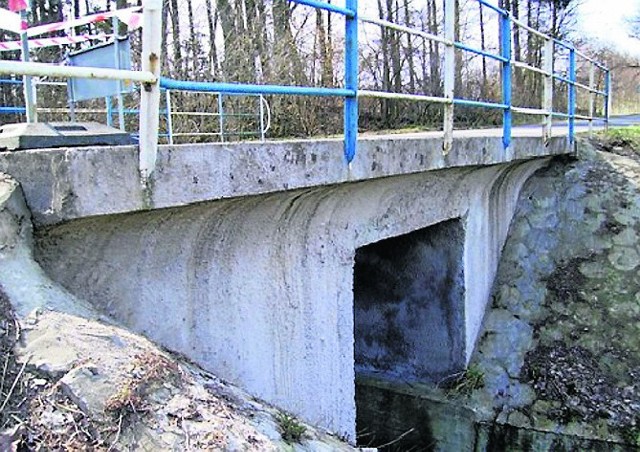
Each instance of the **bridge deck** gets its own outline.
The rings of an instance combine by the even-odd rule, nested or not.
[[[491,165],[573,152],[565,136],[556,136],[545,146],[540,137],[540,128],[514,129],[514,138],[508,151],[503,148],[500,129],[457,131],[452,150],[445,156],[442,151],[443,141],[441,131],[391,135],[365,135],[360,137],[357,157],[349,167],[344,160],[342,139],[331,139],[160,146],[156,170],[148,186],[141,185],[138,170],[138,148],[134,146],[68,148],[0,153],[0,171],[10,174],[21,183],[36,223],[42,225],[59,223],[77,218],[187,205],[201,202],[336,184],[458,167]]]

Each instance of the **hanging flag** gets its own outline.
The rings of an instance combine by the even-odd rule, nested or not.
[[[21,33],[22,27],[22,22],[19,14],[0,8],[0,29],[7,30],[16,33]]]
[[[9,0],[8,3],[9,10],[16,12],[28,9],[27,1],[25,0]]]

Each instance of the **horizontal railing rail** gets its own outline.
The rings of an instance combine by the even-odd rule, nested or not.
[[[168,144],[174,144],[174,137],[186,138],[195,137],[218,137],[222,143],[226,137],[257,137],[263,142],[266,138],[266,134],[271,126],[271,108],[265,97],[258,94],[213,92],[207,91],[187,91],[191,93],[216,96],[217,111],[179,111],[172,107],[171,95],[180,91],[163,88],[165,99],[165,106],[159,110],[159,114],[166,119],[166,131],[159,131],[159,136],[167,139]],[[45,107],[39,102],[36,107],[37,113],[55,115],[56,120],[65,120],[79,116],[96,115],[103,115],[106,119],[107,125],[113,126],[113,116],[117,113],[130,116],[139,116],[140,112],[139,108],[123,108],[116,110],[112,107],[111,97],[104,98],[105,108],[88,107],[79,107],[77,103],[66,99],[67,107]],[[218,131],[212,132],[195,131],[179,132],[174,131],[174,117],[207,118],[217,119]],[[258,99],[258,106],[255,112],[236,112],[225,109],[223,100],[225,96],[236,97],[253,97]],[[224,125],[230,118],[255,119],[259,127],[254,131],[241,130],[237,131]],[[26,106],[16,105],[12,106],[0,106],[0,115],[23,115],[27,113]],[[35,92],[42,86],[50,86],[64,88],[68,95],[68,83],[35,79],[33,85]],[[12,85],[23,86],[23,79],[0,79],[0,85]],[[35,94],[35,98],[45,97],[50,98],[52,93],[48,90],[47,94]],[[122,130],[126,130],[123,122],[121,126]]]

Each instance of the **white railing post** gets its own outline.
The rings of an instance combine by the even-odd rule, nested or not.
[[[443,123],[444,139],[443,148],[445,155],[452,149],[453,135],[454,107],[453,101],[454,99],[455,77],[455,48],[454,44],[455,38],[455,4],[454,0],[445,0],[445,10],[444,15],[445,23],[444,32],[446,41],[444,57],[444,97],[449,101],[444,107]]]
[[[23,78],[23,86],[25,101],[25,109],[27,122],[32,123],[37,122],[37,109],[34,91],[34,84],[31,76],[26,75]],[[27,10],[20,11],[21,27],[21,31],[20,35],[21,41],[21,58],[23,62],[28,63],[30,60],[30,54],[27,30],[28,26],[27,15]]]
[[[593,123],[595,100],[595,91],[590,91],[589,95],[589,136],[592,137],[593,133]],[[589,66],[589,86],[590,90],[594,90],[595,88],[595,68],[596,68],[594,63],[588,60]]]
[[[170,90],[166,89],[165,93],[166,109],[166,114],[167,134],[168,144],[172,145],[174,144],[173,131],[172,104],[171,103]]]
[[[552,116],[553,106],[553,59],[554,43],[552,39],[548,38],[545,41],[543,56],[543,69],[545,73],[544,78],[543,101],[542,108],[546,111],[543,134],[544,144],[548,143],[552,136],[553,114]]]
[[[156,81],[152,83],[143,83],[141,90],[140,108],[139,151],[139,168],[143,183],[146,183],[155,167],[157,157],[160,97],[160,70],[161,44],[163,37],[161,33],[162,25],[162,0],[144,0],[142,40],[142,61],[141,65],[142,71],[152,72],[156,77]]]

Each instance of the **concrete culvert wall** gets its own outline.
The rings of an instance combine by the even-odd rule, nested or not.
[[[35,256],[52,280],[122,323],[170,349],[183,353],[200,365],[255,395],[311,422],[355,440],[354,310],[353,277],[356,250],[392,237],[402,236],[445,222],[441,235],[429,230],[423,246],[427,250],[429,241],[445,242],[449,233],[457,237],[455,251],[441,259],[464,262],[464,276],[451,269],[451,275],[465,279],[464,309],[447,321],[450,329],[463,322],[466,334],[455,337],[455,352],[441,368],[456,367],[470,356],[484,311],[506,230],[521,182],[543,161],[477,168],[458,168],[256,196],[219,200],[187,206],[118,215],[94,216],[43,227],[36,223]],[[431,370],[414,366],[412,372],[417,375]],[[460,259],[460,244],[464,239],[464,251]]]
[[[359,248],[356,252],[354,274],[355,374],[374,373],[387,378],[414,381],[437,381],[464,368],[465,362],[464,305],[464,274],[463,267],[464,233],[462,221],[456,218],[426,228]]]

